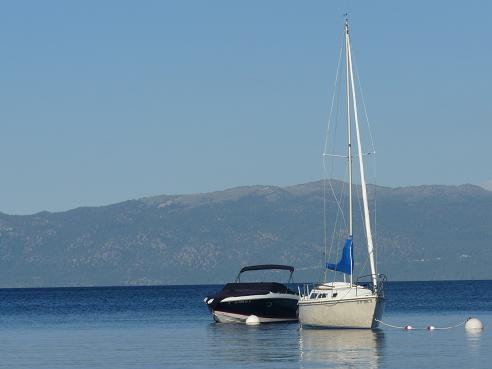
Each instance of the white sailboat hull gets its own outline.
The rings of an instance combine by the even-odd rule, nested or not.
[[[384,298],[375,295],[371,296],[363,296],[340,300],[327,299],[311,300],[303,300],[299,301],[299,321],[302,326],[306,326],[328,328],[343,328],[366,329],[377,328],[378,322],[382,317],[384,309]]]

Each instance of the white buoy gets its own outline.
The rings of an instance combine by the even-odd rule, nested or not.
[[[427,326],[427,330],[431,331],[435,330],[435,326],[431,325],[428,325],[430,326]]]
[[[470,318],[466,321],[465,325],[465,329],[468,331],[472,331],[483,330],[483,324],[479,319],[475,318]]]
[[[260,319],[255,315],[250,315],[246,320],[246,324],[249,325],[259,325],[260,323]]]

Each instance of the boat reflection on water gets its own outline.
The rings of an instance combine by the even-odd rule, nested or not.
[[[298,368],[299,358],[299,329],[297,324],[287,323],[263,324],[255,326],[248,326],[244,324],[232,324],[212,323],[207,326],[207,338],[205,342],[209,355],[209,365],[213,363],[217,367],[224,368],[252,366],[263,368]]]
[[[296,324],[281,323],[273,324],[263,324],[256,326],[249,326],[242,324],[230,324],[212,323],[207,326],[203,349],[206,353],[208,365],[222,368],[251,366],[262,368],[333,368],[347,367],[378,368],[381,364],[381,359],[384,343],[384,335],[382,330],[352,329],[342,330],[301,328]]]
[[[300,368],[311,367],[327,368],[350,367],[378,368],[384,344],[384,333],[380,330],[350,329],[344,330],[300,328],[299,342],[300,360]]]

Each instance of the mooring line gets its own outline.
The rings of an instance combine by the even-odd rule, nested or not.
[[[447,330],[456,328],[465,324],[472,317],[468,317],[463,321],[451,326],[443,327],[436,327],[432,325],[430,325],[424,328],[420,327],[414,327],[410,325],[400,326],[389,324],[377,319],[374,320],[385,326],[397,329],[412,330]]]

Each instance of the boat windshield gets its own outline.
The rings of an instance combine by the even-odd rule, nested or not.
[[[288,271],[290,272],[289,279],[287,283],[290,283],[292,280],[292,276],[294,271],[294,267],[285,265],[269,264],[265,264],[263,265],[256,265],[243,267],[238,274],[235,281],[237,283],[241,281],[241,277],[242,273],[250,271],[274,271],[283,270]]]

